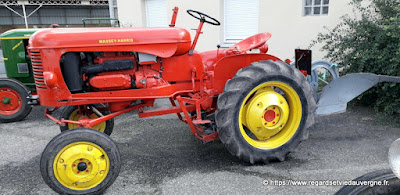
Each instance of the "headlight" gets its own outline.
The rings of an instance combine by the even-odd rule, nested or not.
[[[44,80],[46,85],[50,87],[56,87],[57,85],[57,78],[55,74],[51,72],[45,72],[43,73],[44,77]]]
[[[389,149],[388,155],[390,166],[394,174],[399,178],[400,178],[400,138],[398,139],[392,143]]]

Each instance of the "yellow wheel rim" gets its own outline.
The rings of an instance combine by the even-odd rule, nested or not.
[[[75,142],[64,147],[57,155],[55,159],[53,164],[53,168],[54,174],[57,180],[64,186],[70,189],[75,190],[85,190],[90,189],[100,184],[106,177],[109,171],[110,163],[109,159],[107,155],[102,148],[95,144],[87,142]]]
[[[280,147],[289,141],[295,134],[300,124],[302,115],[302,107],[300,99],[298,95],[294,89],[286,83],[275,81],[261,84],[254,88],[245,98],[241,106],[239,113],[239,126],[241,134],[248,143],[253,146],[260,149],[271,149]],[[274,90],[275,88],[279,88],[285,95],[282,95]],[[245,127],[248,129],[246,133]]]
[[[68,120],[77,121],[78,121],[83,118],[83,115],[80,114],[78,109],[75,109],[70,115],[68,119]],[[106,121],[104,121],[92,127],[90,127],[101,132],[104,132],[106,128]],[[72,129],[80,127],[79,126],[75,124],[68,123],[68,129]],[[89,118],[94,119],[99,117],[94,113],[90,115]]]

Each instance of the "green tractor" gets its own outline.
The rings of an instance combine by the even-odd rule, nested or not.
[[[30,92],[35,93],[36,91],[33,72],[32,69],[31,60],[28,55],[26,48],[28,44],[29,37],[40,29],[15,29],[4,32],[0,36],[0,38],[3,52],[5,69],[7,78],[0,78],[0,122],[10,122],[19,121],[25,118],[30,112],[32,108],[30,104],[38,104],[38,102],[27,98]]]

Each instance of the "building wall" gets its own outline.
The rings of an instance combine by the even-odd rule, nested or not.
[[[323,27],[326,26],[331,29],[341,21],[340,17],[346,14],[352,14],[352,7],[347,4],[352,0],[330,1],[329,8],[329,15],[311,16],[303,16],[303,0],[295,0],[297,1],[289,0],[280,1],[266,0],[260,0],[260,17],[259,32],[268,32],[272,33],[272,37],[269,42],[270,52],[279,56],[290,59],[294,58],[294,49],[299,48],[308,48],[312,42],[320,32],[329,32]],[[318,44],[311,48],[313,51],[313,60],[323,59],[324,53],[320,52],[321,44]]]
[[[348,4],[351,0],[330,1],[328,15],[314,16],[303,16],[303,0],[284,0],[280,1],[272,0],[259,0],[259,32],[268,32],[272,33],[272,38],[268,41],[269,45],[269,53],[277,56],[283,59],[294,59],[294,49],[299,48],[308,48],[319,32],[327,32],[323,27],[331,28],[337,25],[340,21],[340,17],[346,14],[353,14],[352,8]],[[172,16],[172,7],[177,6],[180,8],[176,25],[188,29],[197,29],[198,21],[187,14],[185,10],[190,9],[198,10],[218,19],[223,24],[224,20],[224,0],[207,0],[195,1],[167,0],[168,17]],[[146,26],[145,0],[118,0],[118,13],[122,26],[128,26],[139,27]],[[217,44],[223,44],[223,26],[213,26],[205,23],[203,31],[196,48],[199,51],[203,51],[215,49]],[[313,51],[313,59],[323,59],[324,53],[320,52],[321,45],[317,44],[311,48]],[[192,39],[195,34],[195,30],[191,30]]]
[[[21,4],[26,4],[26,13],[28,15],[42,4],[44,5],[35,12],[27,19],[29,28],[46,28],[53,24],[58,24],[62,27],[66,27],[70,28],[77,27],[83,27],[82,18],[109,18],[109,6],[107,5],[108,1],[92,0],[62,1],[49,1],[20,0],[16,1],[0,1],[0,34],[10,29],[25,28],[25,24],[24,19],[11,11],[5,7],[6,5],[17,12],[21,14],[23,13]],[[0,55],[0,74],[4,74],[5,72],[3,57]],[[87,27],[99,26],[97,21],[87,22]],[[109,21],[102,21],[102,26],[109,26],[111,25]],[[0,52],[1,54],[1,40],[0,42]]]
[[[82,25],[82,18],[109,18],[109,7],[106,5],[86,6],[72,5],[55,6],[49,5],[45,5],[36,11],[29,17],[27,19],[30,29],[34,25],[38,26],[42,25],[46,27],[51,24],[68,25]],[[0,7],[0,26],[4,26],[8,25],[13,26],[20,25],[24,25],[25,23],[23,18],[12,12],[5,7]],[[26,6],[26,10],[27,14],[32,13],[38,6],[30,6]],[[18,6],[14,5],[9,7],[22,14],[22,6]],[[104,23],[109,22],[110,21],[104,21]]]

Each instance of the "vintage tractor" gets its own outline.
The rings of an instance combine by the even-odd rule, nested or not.
[[[252,163],[274,160],[283,161],[288,153],[294,150],[300,142],[308,137],[307,128],[313,124],[314,118],[315,102],[312,89],[303,73],[276,57],[265,53],[269,50],[266,41],[271,37],[271,33],[261,33],[250,37],[225,50],[220,49],[200,53],[194,50],[204,23],[220,25],[219,21],[203,13],[187,9],[188,14],[200,21],[193,42],[188,31],[174,26],[178,10],[176,7],[170,27],[162,28],[106,28],[48,29],[36,33],[29,39],[29,50],[36,87],[41,105],[56,108],[46,111],[46,116],[61,125],[62,133],[55,137],[44,150],[40,161],[41,173],[46,183],[56,192],[68,194],[77,194],[100,193],[110,186],[119,174],[120,166],[120,156],[118,148],[108,135],[112,132],[114,117],[133,110],[138,110],[139,117],[148,117],[167,114],[177,114],[180,120],[188,124],[194,136],[205,142],[213,141],[219,138],[231,153],[244,161]],[[162,98],[169,98],[172,107],[153,109],[143,109],[152,106],[155,100]],[[64,111],[60,120],[51,115],[54,110],[63,106],[71,106]],[[259,48],[260,53],[247,53],[250,49]],[[98,131],[91,129],[97,126]]]
[[[28,40],[31,35],[39,29],[14,29],[1,34],[0,37],[2,47],[7,78],[0,78],[0,122],[12,122],[24,119],[31,111],[31,105],[28,104],[29,100],[27,99],[29,92],[35,93],[36,91],[31,63],[26,47],[28,46]],[[30,102],[34,104],[34,101]]]
[[[311,74],[311,50],[296,50],[296,68],[272,55],[266,54],[268,50],[267,40],[271,37],[271,33],[262,33],[249,37],[225,50],[219,49],[200,53],[194,50],[204,23],[220,25],[219,21],[203,13],[187,9],[188,14],[200,21],[193,42],[188,31],[174,26],[179,8],[175,8],[170,27],[164,28],[102,28],[48,29],[36,33],[29,39],[29,50],[36,87],[41,105],[56,108],[46,110],[45,116],[60,124],[62,133],[53,138],[42,153],[40,164],[41,173],[46,183],[56,192],[64,194],[92,194],[101,193],[113,183],[120,171],[120,156],[118,148],[108,135],[112,134],[114,117],[133,110],[137,110],[140,118],[169,114],[177,114],[179,119],[188,124],[194,136],[205,142],[213,141],[219,138],[231,154],[249,163],[266,162],[273,160],[283,161],[288,153],[294,150],[300,142],[308,137],[307,128],[313,124],[316,107],[315,93],[305,77]],[[377,83],[387,81],[400,82],[399,78],[369,74],[356,74],[335,79],[323,89],[317,113],[322,114],[344,111],[348,101]],[[143,109],[153,106],[155,99],[168,98],[172,107],[152,109]],[[59,120],[51,114],[61,106],[67,106]],[[248,51],[258,48],[260,53],[248,53]],[[355,79],[368,83],[348,82]],[[336,98],[342,93],[347,93],[341,98]],[[339,88],[343,91],[334,93]]]

